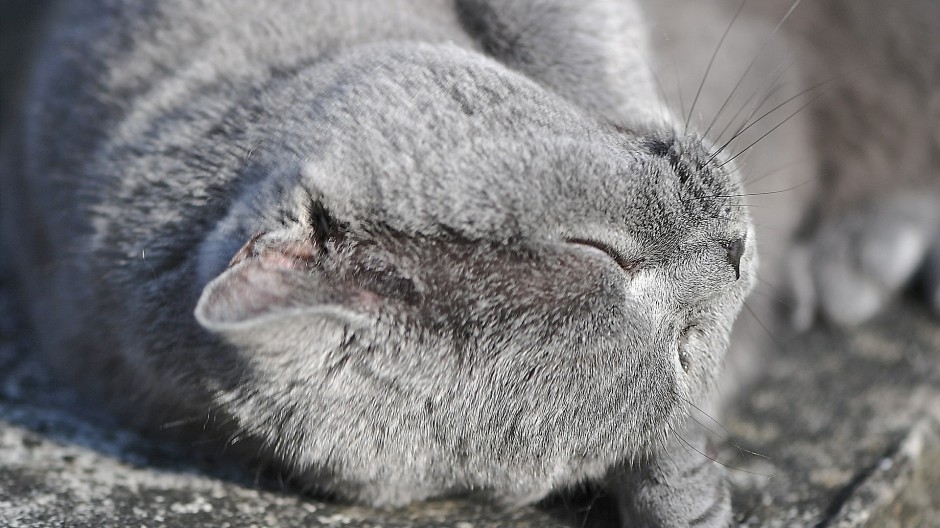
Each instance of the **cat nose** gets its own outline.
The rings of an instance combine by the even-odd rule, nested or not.
[[[745,249],[745,237],[739,237],[724,245],[727,252],[727,257],[728,263],[734,268],[736,280],[740,278],[740,261]]]

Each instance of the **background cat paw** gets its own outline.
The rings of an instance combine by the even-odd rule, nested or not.
[[[828,321],[841,326],[855,326],[869,319],[881,310],[923,270],[927,295],[935,309],[940,310],[940,196],[932,194],[912,194],[904,193],[885,198],[851,210],[822,224],[808,241],[798,245],[790,255],[789,280],[796,302],[792,321],[798,329],[806,329],[814,323],[817,313]]]

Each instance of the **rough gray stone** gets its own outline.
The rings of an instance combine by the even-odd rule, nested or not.
[[[781,349],[769,363],[763,378],[725,410],[723,422],[736,444],[726,443],[720,458],[736,469],[729,470],[735,490],[734,503],[741,526],[890,527],[940,527],[940,495],[935,491],[940,482],[940,324],[918,306],[904,305],[850,334],[826,329],[783,341]],[[746,450],[760,452],[763,456],[748,454]]]

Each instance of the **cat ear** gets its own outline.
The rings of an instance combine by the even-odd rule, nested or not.
[[[195,309],[195,318],[206,329],[216,332],[243,329],[262,323],[295,315],[320,315],[345,319],[357,318],[353,306],[363,292],[353,291],[350,287],[330,281],[320,269],[323,256],[322,248],[313,238],[273,238],[257,234],[243,246],[233,258],[227,269],[205,286]]]

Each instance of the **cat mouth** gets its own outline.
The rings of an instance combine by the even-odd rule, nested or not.
[[[633,259],[626,257],[608,244],[593,239],[573,238],[568,238],[565,242],[586,248],[593,252],[601,252],[607,257],[611,259],[625,272],[629,275],[635,274],[639,269],[643,263],[643,259]]]

